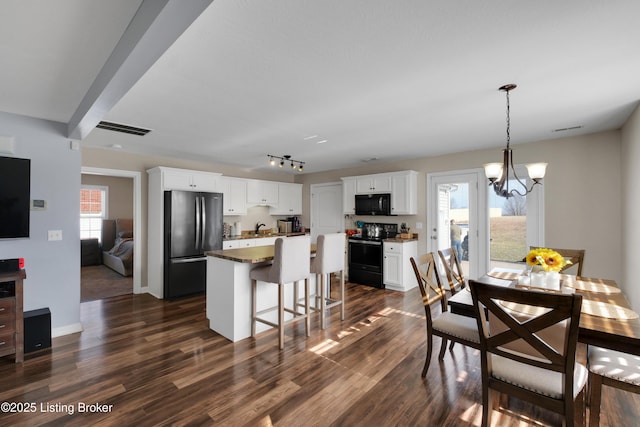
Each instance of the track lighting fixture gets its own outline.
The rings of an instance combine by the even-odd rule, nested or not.
[[[281,169],[284,165],[286,161],[290,162],[290,167],[291,165],[292,170],[298,170],[299,172],[303,172],[303,166],[305,162],[293,159],[292,159],[290,155],[283,155],[282,157],[273,155],[268,155],[270,165],[275,166],[276,160],[280,160],[279,165]]]

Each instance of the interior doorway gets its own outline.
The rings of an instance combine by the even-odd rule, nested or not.
[[[133,272],[132,276],[133,280],[133,294],[142,293],[141,267],[142,259],[141,253],[142,247],[141,242],[143,237],[142,232],[141,195],[141,173],[137,171],[129,171],[113,169],[86,167],[82,167],[81,174],[129,178],[132,180],[133,192],[133,207],[132,211],[133,223],[133,264],[132,268]]]
[[[329,233],[343,232],[345,228],[342,201],[343,196],[342,183],[327,183],[323,184],[314,184],[310,186],[311,204],[311,238],[313,243],[315,243],[318,235]]]

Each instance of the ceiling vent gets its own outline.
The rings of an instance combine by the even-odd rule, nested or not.
[[[150,132],[152,130],[138,127],[121,124],[112,122],[100,121],[96,128],[117,132],[125,133],[134,135],[143,136]]]
[[[577,125],[579,126],[575,126],[563,128],[554,129],[553,132],[562,132],[574,130],[580,129],[584,126],[581,125]]]

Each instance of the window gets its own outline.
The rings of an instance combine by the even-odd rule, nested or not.
[[[97,238],[100,242],[102,229],[102,220],[108,217],[107,207],[108,187],[102,186],[82,186],[80,193],[80,239]]]

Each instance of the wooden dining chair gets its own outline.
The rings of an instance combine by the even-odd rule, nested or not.
[[[572,262],[564,266],[561,271],[562,273],[571,268],[577,268],[575,271],[577,276],[582,276],[582,269],[584,261],[585,253],[585,249],[569,249],[547,248],[553,250],[566,259]],[[541,248],[536,246],[530,246],[530,250]]]
[[[588,353],[589,383],[590,392],[589,405],[590,408],[589,427],[595,427],[599,426],[600,416],[601,394],[603,384],[604,385],[635,393],[640,393],[640,356],[624,353],[595,346],[588,346]]]
[[[455,249],[451,247],[440,250],[438,252],[440,259],[444,267],[444,271],[448,282],[448,286],[451,293],[453,295],[458,291],[465,288],[467,284]]]
[[[482,426],[490,426],[492,411],[497,408],[499,394],[503,393],[545,408],[563,416],[564,425],[583,425],[585,408],[584,401],[587,367],[575,362],[582,295],[532,291],[491,285],[471,280],[469,283],[480,333],[483,407]]]
[[[473,348],[479,349],[479,337],[475,319],[447,312],[446,294],[435,268],[436,262],[433,252],[419,257],[417,261],[412,257],[410,259],[422,297],[426,318],[427,340],[427,354],[421,376],[426,376],[431,360],[433,344],[433,336],[439,336],[442,341],[438,360],[444,359],[447,341],[458,342]],[[439,301],[441,313],[434,317],[431,311],[431,306]]]

